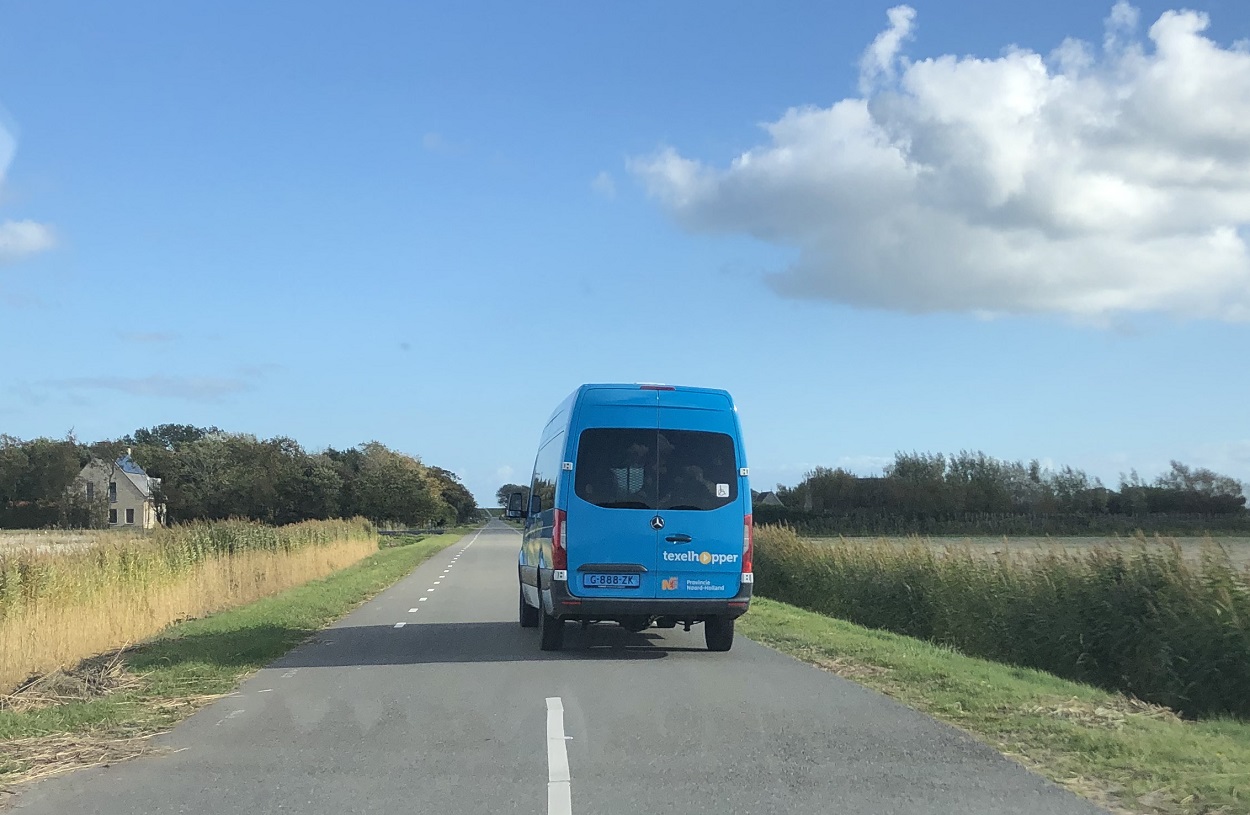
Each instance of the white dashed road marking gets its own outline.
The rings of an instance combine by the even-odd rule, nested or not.
[[[236,717],[244,714],[246,712],[243,710],[237,710],[232,712],[222,719],[217,722],[216,726],[219,726],[225,722]]]
[[[548,815],[571,815],[571,776],[569,767],[564,729],[562,701],[560,697],[550,697],[546,699],[547,711],[547,749],[549,769],[548,800]]]

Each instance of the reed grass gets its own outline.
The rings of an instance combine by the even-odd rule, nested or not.
[[[147,642],[96,657],[24,685],[18,692],[0,699],[0,811],[6,800],[6,786],[87,766],[109,764],[154,750],[148,739],[234,689],[240,679],[274,660],[353,608],[400,580],[428,557],[460,539],[454,534],[379,550],[363,560],[326,577],[232,609],[169,626]]]
[[[34,530],[0,530],[0,555],[6,554],[15,555],[25,550],[43,553],[68,553],[92,548],[104,544],[114,544],[144,539],[154,532],[136,527],[122,527],[118,528],[75,530],[50,529]]]
[[[1013,553],[1008,547],[991,556],[963,544],[937,550],[921,541],[806,541],[789,528],[764,526],[757,531],[756,590],[765,596],[851,622],[948,645],[966,654],[1048,672],[1058,676],[1111,689],[1194,716],[1233,716],[1250,719],[1250,570],[1238,569],[1222,546],[1210,540],[1197,560],[1187,558],[1178,545],[1094,547],[1081,551],[1054,550]]]
[[[0,553],[0,693],[7,693],[27,678],[65,668],[93,655],[146,639],[178,620],[199,617],[259,599],[338,571],[377,551],[376,532],[367,521],[313,521],[277,528],[246,521],[200,523],[160,530],[140,539],[103,540],[88,549],[56,554],[35,550]]]

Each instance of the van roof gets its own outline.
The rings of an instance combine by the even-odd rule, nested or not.
[[[709,393],[728,395],[728,391],[721,389],[707,388],[703,387],[646,382],[636,382],[634,383],[590,383],[581,385],[579,390],[603,389],[646,390],[677,391],[682,392]]]
[[[678,385],[662,385],[651,383],[589,383],[581,385],[572,392],[555,408],[547,422],[547,428],[561,416],[578,404],[592,403],[601,405],[614,404],[639,404],[641,399],[654,400],[651,404],[664,404],[675,407],[698,407],[716,410],[726,409],[737,411],[732,397],[727,390]]]
[[[719,410],[734,410],[734,402],[728,390],[676,385],[661,385],[649,383],[601,383],[581,385],[572,396],[572,401],[587,404],[640,404],[644,402],[652,404]]]

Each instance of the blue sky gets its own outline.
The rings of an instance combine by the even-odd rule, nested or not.
[[[296,438],[310,450],[376,440],[457,472],[484,502],[501,482],[527,476],[539,430],[553,406],[581,381],[657,381],[727,387],[738,401],[757,489],[796,482],[816,464],[873,473],[898,450],[959,451],[1079,466],[1111,483],[1131,467],[1152,478],[1174,458],[1250,481],[1250,253],[1250,7],[1241,0],[1199,0],[1187,4],[1086,2],[720,3],[77,3],[40,0],[0,8],[0,433],[98,440],[167,421]]]

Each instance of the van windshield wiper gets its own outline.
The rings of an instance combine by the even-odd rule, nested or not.
[[[698,506],[686,504],[679,505],[675,505],[665,508],[672,510],[702,510],[703,508]]]
[[[616,502],[610,502],[596,503],[596,506],[603,508],[619,508],[642,509],[651,509],[648,503],[637,501],[620,501]]]

